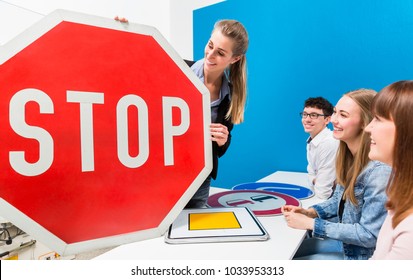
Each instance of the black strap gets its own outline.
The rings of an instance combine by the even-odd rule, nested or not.
[[[338,214],[339,216],[339,221],[341,224],[344,209],[345,199],[343,199],[343,196],[340,201]]]
[[[188,60],[184,59],[184,60],[189,67],[191,67],[195,62],[196,61]]]

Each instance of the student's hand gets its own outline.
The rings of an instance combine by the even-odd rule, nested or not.
[[[128,23],[128,20],[126,18],[117,16],[114,18],[117,22],[118,21],[124,23]]]
[[[297,229],[312,230],[314,229],[314,219],[307,216],[303,214],[291,211],[289,212],[283,212],[286,222],[289,227]]]
[[[219,123],[211,123],[210,127],[211,139],[213,141],[217,142],[218,146],[222,146],[227,142],[229,133],[228,129],[226,126]]]
[[[291,205],[285,205],[281,207],[281,209],[282,213],[287,212],[293,212],[300,213],[304,214],[306,210],[300,207]]]
[[[287,212],[298,212],[304,210],[303,208],[297,206],[289,205],[283,205],[285,206],[281,206],[281,211],[282,213]]]
[[[290,212],[299,213],[307,216],[311,218],[314,218],[318,216],[314,208],[305,209],[301,207],[289,205],[285,205],[281,207],[281,210],[283,214],[286,212]]]

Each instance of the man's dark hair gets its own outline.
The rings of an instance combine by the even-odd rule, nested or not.
[[[334,107],[329,101],[322,97],[312,97],[305,100],[304,107],[311,107],[315,108],[320,109],[322,110],[324,115],[329,116],[333,115]]]

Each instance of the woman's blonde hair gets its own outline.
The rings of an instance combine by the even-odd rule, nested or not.
[[[241,23],[235,20],[221,20],[215,23],[213,32],[218,30],[225,36],[233,40],[234,46],[232,51],[234,56],[242,56],[236,63],[231,64],[226,74],[232,86],[232,91],[230,107],[227,113],[226,118],[231,120],[232,123],[237,124],[242,123],[244,119],[244,113],[247,93],[246,53],[249,43],[247,31]]]
[[[344,141],[340,141],[340,143],[336,159],[336,163],[337,183],[345,188],[343,198],[348,199],[355,205],[357,205],[357,201],[355,196],[354,189],[357,178],[369,161],[368,155],[370,150],[370,139],[369,134],[364,131],[364,128],[369,124],[372,119],[371,107],[376,91],[369,89],[359,89],[342,95],[350,98],[359,106],[360,110],[361,124],[360,122],[361,136],[360,145],[355,155],[353,155],[347,145]]]

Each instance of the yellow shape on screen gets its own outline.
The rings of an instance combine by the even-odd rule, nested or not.
[[[212,212],[208,213],[189,213],[189,230],[204,230],[225,229],[236,229],[241,227],[236,216],[234,212]]]

